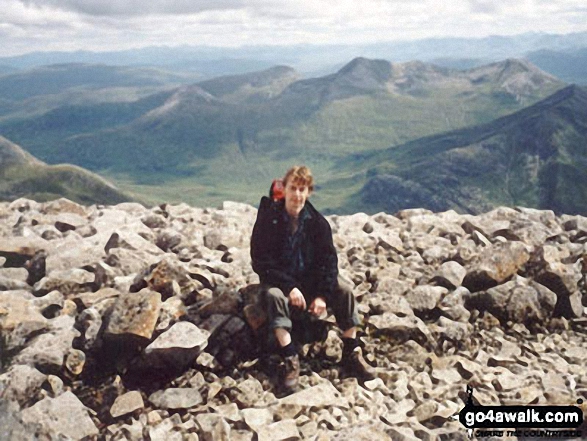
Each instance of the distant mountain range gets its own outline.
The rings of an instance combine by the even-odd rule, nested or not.
[[[560,52],[571,51],[587,47],[587,32],[560,35],[541,33],[531,33],[509,36],[491,36],[483,38],[432,38],[409,41],[384,41],[379,43],[356,45],[327,45],[313,44],[286,46],[277,44],[270,46],[245,46],[234,48],[208,47],[203,46],[157,47],[107,52],[76,51],[72,52],[38,52],[11,57],[0,58],[0,64],[20,69],[27,69],[52,64],[75,63],[103,64],[122,66],[143,66],[158,67],[174,71],[190,71],[206,78],[263,70],[275,65],[286,64],[308,76],[322,76],[337,70],[350,59],[360,56],[403,62],[414,60],[429,62],[440,58],[449,59],[478,59],[484,64],[510,58],[524,58],[529,53],[541,50]]]
[[[133,193],[148,203],[184,201],[196,205],[214,205],[227,198],[256,204],[271,180],[295,162],[309,164],[317,175],[317,193],[313,196],[315,204],[326,212],[393,211],[412,206],[476,213],[497,205],[521,205],[584,213],[586,178],[583,173],[585,156],[581,146],[586,144],[585,91],[543,71],[527,60],[511,59],[479,65],[463,51],[462,69],[447,67],[456,59],[446,59],[443,66],[417,61],[401,63],[358,57],[329,74],[307,79],[292,67],[280,65],[259,71],[195,81],[197,73],[174,73],[160,69],[80,64],[49,66],[0,76],[0,134],[48,164],[72,163],[112,179],[121,190],[92,183],[96,177],[73,166],[51,167],[28,161],[6,168],[0,155],[0,199],[27,193],[43,200],[61,192],[78,201],[98,201],[100,191],[106,196],[100,201],[128,199]],[[3,139],[4,157],[20,157],[13,144]],[[561,39],[568,60],[581,56],[581,51],[567,48]],[[50,183],[45,192],[39,190],[37,176]],[[551,59],[549,53],[535,52],[536,58]],[[63,186],[61,182],[82,183],[80,187]],[[582,76],[579,68],[569,76]]]
[[[386,61],[356,58],[334,74],[318,78],[302,80],[291,68],[277,67],[258,73],[218,78],[147,97],[132,103],[96,104],[58,107],[40,116],[0,122],[0,132],[47,162],[69,162],[98,171],[106,169],[119,173],[174,172],[178,166],[187,175],[203,167],[216,175],[215,167],[202,164],[200,160],[235,155],[248,161],[258,156],[311,160],[318,156],[338,157],[345,154],[397,145],[427,135],[490,121],[499,116],[516,111],[543,98],[564,86],[562,82],[526,62],[510,60],[465,71],[457,71],[419,62],[395,64]]]
[[[587,47],[564,51],[558,51],[543,49],[527,54],[526,59],[540,67],[542,69],[569,83],[576,83],[582,85],[587,85]]]
[[[376,153],[347,159],[340,167],[358,170],[355,179],[365,182],[360,191],[348,200],[355,206],[372,212],[383,210],[391,212],[410,207],[426,207],[436,211],[454,209],[462,212],[479,213],[500,205],[511,206],[524,206],[553,210],[559,213],[587,213],[587,91],[576,86],[568,86],[536,104],[513,114],[482,125],[421,139]]]
[[[22,197],[40,201],[47,201],[62,197],[84,204],[113,204],[134,200],[131,196],[120,191],[114,185],[97,175],[79,167],[66,164],[50,166],[35,158],[17,145],[0,136],[0,201],[10,201]]]

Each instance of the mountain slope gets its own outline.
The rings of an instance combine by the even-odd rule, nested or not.
[[[35,158],[17,145],[0,136],[0,200],[12,200],[23,197],[40,201],[45,201],[63,197],[85,204],[99,203],[104,204],[114,204],[134,199],[130,196],[123,193],[106,180],[95,174],[76,166],[65,164],[49,166]]]
[[[587,85],[587,47],[579,49],[567,51],[543,50],[532,52],[525,56],[528,60],[542,69],[551,73],[564,81],[571,83],[576,83],[582,85]]]
[[[224,76],[201,82],[196,85],[216,97],[232,102],[252,103],[265,101],[278,95],[290,84],[300,79],[300,75],[293,69],[287,66],[276,66],[266,70],[240,75]]]
[[[169,170],[177,164],[199,164],[200,158],[229,154],[300,158],[318,155],[339,156],[358,151],[383,148],[435,133],[489,121],[499,116],[513,112],[546,96],[564,85],[560,81],[521,62],[510,60],[479,70],[460,72],[418,62],[393,64],[386,61],[356,58],[334,74],[319,78],[292,82],[279,94],[268,100],[259,100],[257,91],[283,87],[294,75],[290,69],[280,68],[260,73],[222,79],[179,88],[161,105],[124,126],[84,131],[71,128],[68,136],[48,142],[37,134],[16,129],[9,123],[0,125],[2,130],[34,154],[46,161],[69,161],[95,170],[110,169],[125,173],[142,173],[153,169],[146,161],[128,161],[136,152],[157,158],[158,167]],[[162,147],[169,151],[168,155],[158,154]],[[263,79],[252,87],[254,77]]]
[[[28,71],[11,74],[0,77],[0,98],[15,101],[26,99],[39,95],[48,95],[61,93],[69,89],[95,89],[119,87],[150,87],[163,86],[171,84],[180,84],[192,81],[198,77],[176,74],[152,68],[138,68],[92,64],[59,64],[36,68]]]
[[[372,211],[383,210],[393,211],[409,207],[422,206],[437,210],[453,209],[475,213],[500,205],[521,205],[567,213],[587,213],[587,91],[576,86],[568,86],[535,105],[487,124],[418,140],[381,152],[356,158],[362,165],[366,182],[353,201]]]
[[[154,198],[152,202],[170,202],[182,199],[195,204],[214,204],[235,194],[250,203],[256,203],[258,188],[265,188],[267,180],[279,175],[292,163],[306,163],[318,171],[324,181],[334,178],[339,171],[332,164],[350,154],[383,149],[423,137],[490,121],[498,117],[512,113],[545,97],[564,86],[561,82],[524,62],[511,60],[463,72],[417,62],[399,64],[357,57],[332,75],[312,79],[293,81],[295,71],[281,67],[257,73],[218,79],[181,87],[163,94],[113,108],[112,112],[93,104],[72,109],[60,108],[35,119],[0,122],[0,131],[40,159],[52,163],[68,162],[93,170]],[[342,202],[345,195],[333,192],[333,207]],[[197,192],[177,192],[177,188],[199,188]]]

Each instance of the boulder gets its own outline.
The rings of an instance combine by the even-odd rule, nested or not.
[[[377,331],[399,341],[415,340],[420,343],[433,342],[432,335],[423,321],[417,317],[411,316],[407,316],[401,317],[391,312],[387,312],[383,314],[370,317],[368,324]]]
[[[29,408],[21,412],[22,418],[25,423],[38,423],[43,428],[56,436],[62,436],[72,440],[80,440],[87,437],[97,436],[99,432],[91,419],[88,415],[86,408],[72,392],[68,391],[63,394],[55,398],[46,398]]]
[[[36,397],[39,392],[40,388],[47,376],[36,369],[26,365],[14,365],[6,372],[0,375],[0,398],[4,400],[14,401],[18,403],[22,406]]]
[[[497,243],[484,250],[476,262],[471,267],[463,281],[463,286],[467,287],[471,292],[475,292],[488,289],[504,282],[518,272],[529,259],[530,255],[526,246],[520,242],[507,242],[505,243]]]
[[[80,332],[74,328],[75,320],[72,316],[62,315],[52,320],[47,333],[41,334],[32,339],[22,351],[15,356],[14,362],[20,364],[25,364],[37,367],[42,370],[48,369],[54,371],[60,370],[72,348],[73,341],[76,337],[80,336]]]
[[[137,410],[144,408],[144,403],[140,392],[136,391],[131,391],[117,397],[110,409],[110,413],[113,418],[116,418],[127,415]]]
[[[50,248],[49,242],[39,238],[34,239],[20,236],[14,236],[10,237],[3,237],[0,243],[0,258],[4,259],[3,268],[12,268],[27,267],[24,265],[35,257],[33,256],[42,254],[46,249]]]
[[[413,316],[414,312],[408,300],[403,296],[393,294],[387,295],[373,294],[368,297],[368,302],[370,309],[372,315],[378,315],[387,312],[393,313],[401,317],[409,316]]]
[[[203,414],[196,415],[196,421],[199,428],[199,439],[203,441],[227,441],[231,440],[231,428],[227,421],[220,415],[208,413]]]
[[[286,419],[268,425],[257,431],[258,441],[295,441],[301,439],[295,420],[290,419]]]
[[[405,298],[408,302],[410,306],[416,314],[425,314],[430,312],[437,307],[441,299],[448,291],[446,288],[440,286],[420,285],[407,292]]]
[[[279,404],[294,405],[304,408],[309,408],[313,407],[320,408],[334,407],[349,408],[348,400],[329,382],[325,382],[295,393],[279,400]]]
[[[34,286],[34,290],[37,295],[47,293],[51,291],[56,290],[60,292],[67,297],[89,290],[94,286],[95,279],[95,275],[92,273],[83,269],[77,268],[59,271],[53,271],[39,281]]]
[[[146,364],[154,368],[161,368],[170,367],[182,370],[188,367],[197,357],[206,346],[208,341],[209,332],[201,329],[189,322],[178,322],[172,326],[169,330],[165,331],[150,344],[144,350]]]
[[[240,411],[243,419],[247,426],[254,431],[257,431],[267,426],[273,422],[273,415],[271,411],[265,408],[245,408]]]
[[[441,264],[441,265],[436,271],[430,282],[444,287],[448,289],[454,289],[461,286],[464,279],[467,273],[467,271],[462,265],[455,261],[448,261]]]
[[[518,276],[513,280],[490,289],[484,292],[476,293],[471,295],[467,302],[467,307],[477,309],[481,311],[488,311],[503,323],[510,321],[514,323],[521,323],[527,326],[533,326],[542,323],[552,315],[554,308],[554,297],[546,298],[547,293],[544,291],[540,293],[528,283],[526,279]]]
[[[30,336],[48,328],[49,324],[48,320],[42,315],[35,303],[35,297],[29,292],[22,290],[10,291],[0,292],[0,336],[4,341],[5,346],[4,350],[10,351],[23,346]]]
[[[254,378],[248,378],[248,379],[240,383],[233,392],[232,395],[235,402],[242,408],[253,407],[262,401],[264,391],[260,382]]]
[[[161,306],[161,294],[145,288],[137,293],[129,293],[121,295],[115,301],[112,311],[108,317],[108,321],[105,330],[105,338],[111,338],[129,336],[144,340],[145,342],[151,339],[156,324],[158,319]]]
[[[61,241],[51,249],[46,258],[45,269],[48,274],[55,272],[63,272],[78,268],[94,265],[105,257],[103,249],[86,239],[80,240],[74,245],[68,241]]]
[[[189,388],[169,388],[155,392],[149,396],[149,401],[154,405],[162,409],[188,409],[203,403],[203,398],[198,390]]]

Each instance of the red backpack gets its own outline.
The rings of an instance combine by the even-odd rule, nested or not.
[[[275,202],[282,200],[285,198],[284,188],[282,179],[274,179],[271,185],[269,193],[270,198]]]

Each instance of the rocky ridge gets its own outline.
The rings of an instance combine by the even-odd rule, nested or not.
[[[85,207],[64,199],[43,203],[21,199],[0,205],[0,423],[0,439],[37,436],[41,439],[216,440],[372,439],[433,440],[467,439],[466,429],[452,417],[462,408],[466,385],[471,385],[481,404],[573,404],[587,397],[585,286],[587,218],[522,208],[501,208],[476,216],[416,209],[391,214],[330,216],[342,279],[353,286],[365,324],[361,333],[368,360],[377,364],[378,379],[361,384],[342,375],[336,363],[341,354],[340,333],[330,326],[324,340],[303,344],[301,391],[283,397],[277,386],[278,361],[261,355],[249,306],[254,304],[258,279],[251,269],[248,243],[257,210],[249,205],[225,202],[222,209],[201,209],[182,204],[146,208],[136,203]]]

